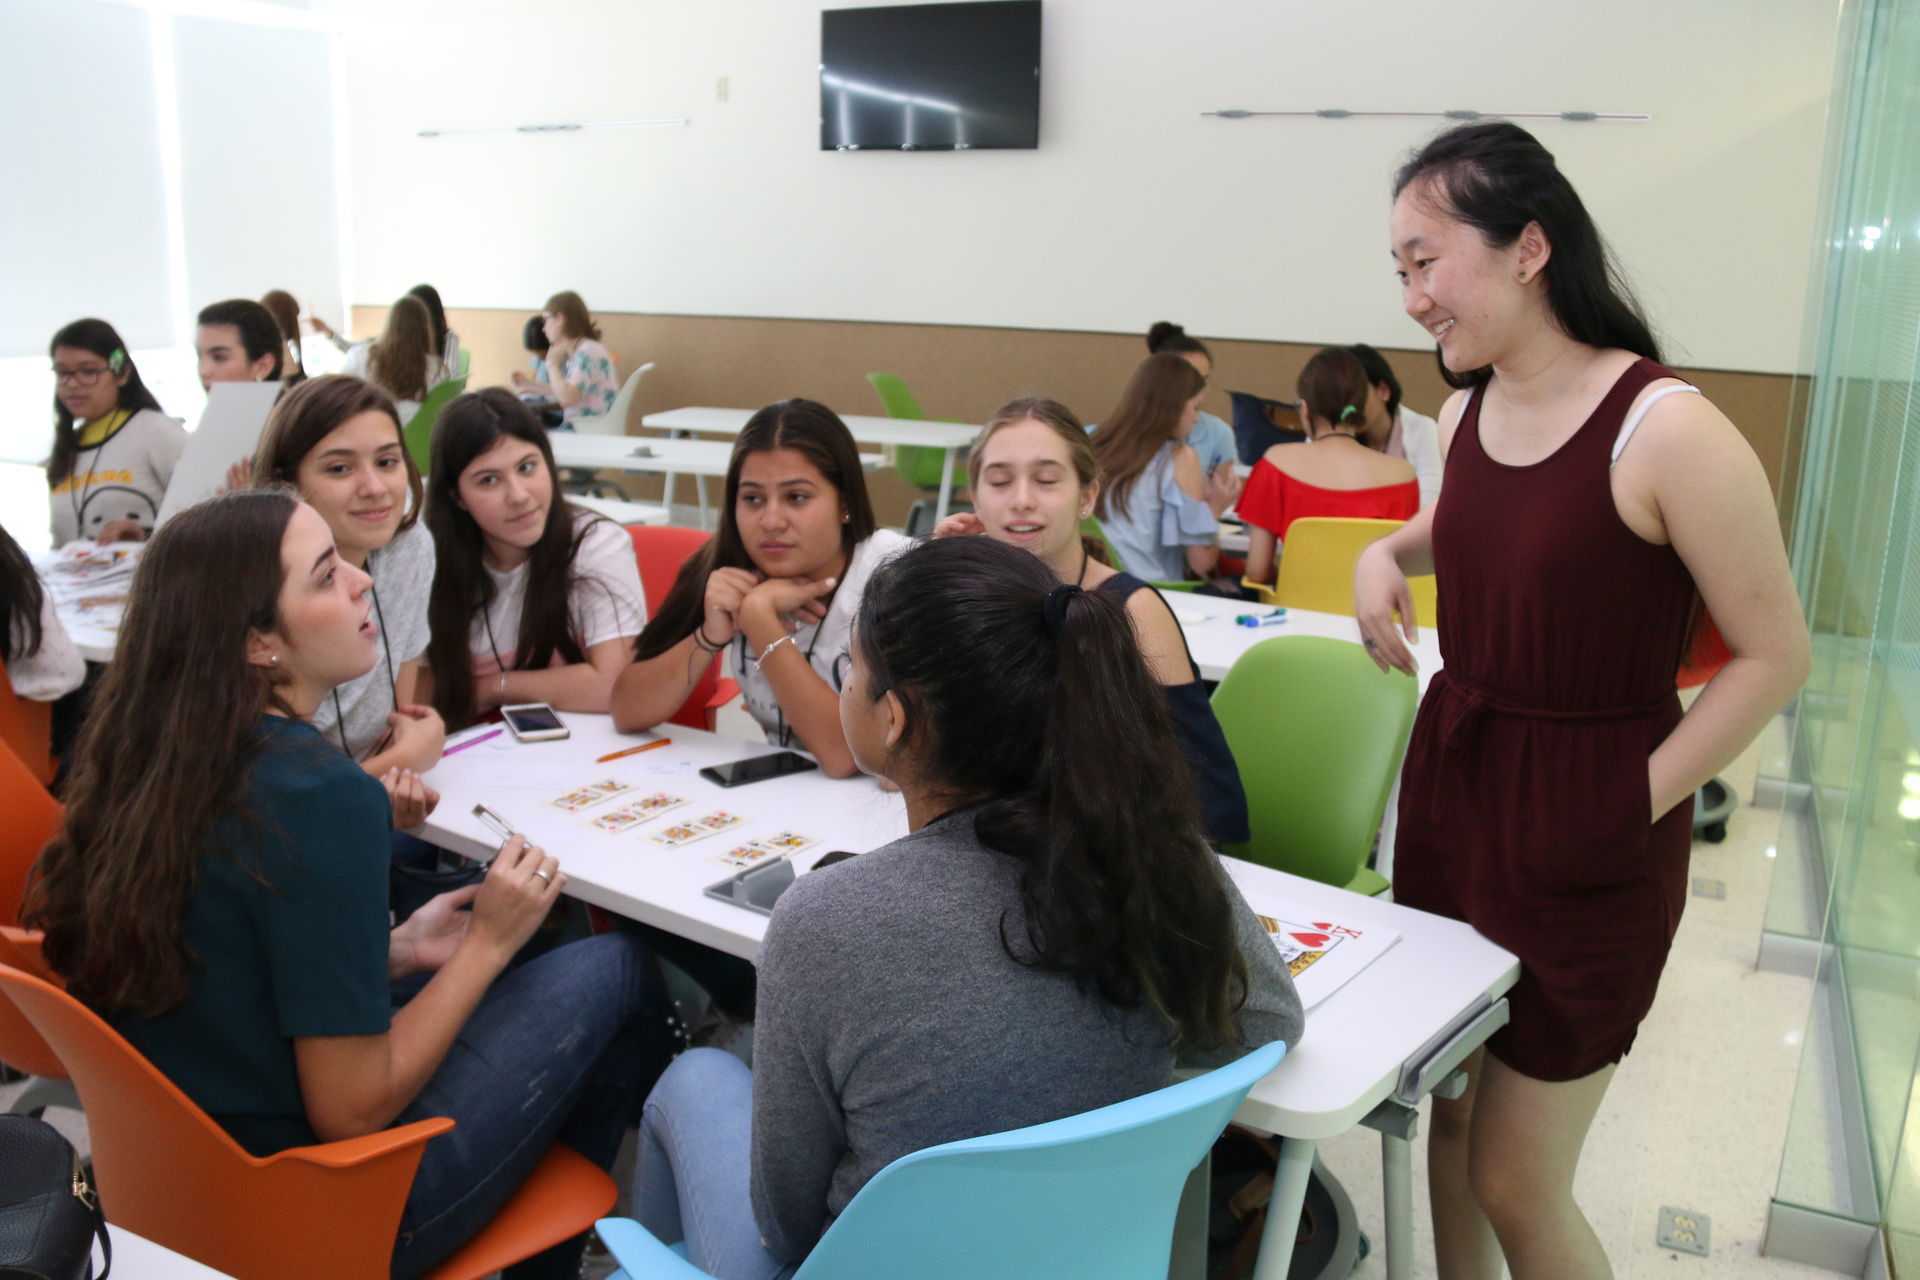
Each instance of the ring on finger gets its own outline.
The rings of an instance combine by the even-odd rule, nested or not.
[[[550,873],[542,868],[533,873],[549,884],[553,881]]]
[[[1374,650],[1377,646],[1371,638],[1363,639],[1363,647],[1370,651]]]

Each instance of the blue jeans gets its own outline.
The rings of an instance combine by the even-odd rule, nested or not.
[[[605,1169],[612,1164],[625,1131],[635,1125],[639,1101],[674,1049],[677,1026],[654,959],[642,942],[618,931],[563,946],[500,976],[468,1020],[436,1073],[394,1124],[441,1116],[456,1120],[456,1128],[429,1141],[409,1193],[393,1255],[392,1276],[404,1280],[423,1274],[475,1235],[517,1190],[556,1139]],[[585,1240],[585,1233],[508,1269],[511,1280],[573,1280]]]
[[[762,1244],[750,1197],[752,1076],[750,1069],[734,1056],[718,1049],[700,1048],[679,1056],[660,1078],[644,1104],[633,1195],[635,1218],[664,1244],[685,1241],[687,1260],[717,1280],[783,1280],[796,1270],[773,1257]]]

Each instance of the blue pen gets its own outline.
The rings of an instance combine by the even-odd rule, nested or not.
[[[1286,621],[1287,613],[1286,609],[1280,608],[1267,615],[1239,615],[1236,619],[1237,624],[1245,627],[1254,628],[1281,624]]]

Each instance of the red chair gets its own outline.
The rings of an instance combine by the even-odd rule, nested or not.
[[[1731,659],[1731,652],[1713,620],[1702,605],[1697,605],[1688,647],[1676,679],[1676,687],[1683,690],[1705,684]],[[1711,843],[1723,842],[1727,833],[1727,821],[1737,807],[1738,799],[1733,787],[1717,776],[1699,788],[1696,794],[1693,825],[1694,835]]]
[[[51,754],[51,704],[22,698],[15,693],[6,673],[4,663],[0,663],[0,743],[11,749],[43,785],[51,783],[55,773],[55,763]]]
[[[627,526],[633,542],[649,617],[656,615],[686,559],[706,543],[711,535],[701,530],[667,526]],[[672,723],[691,728],[714,730],[718,709],[740,694],[736,681],[719,675],[719,657],[716,653],[680,710],[669,718]]]

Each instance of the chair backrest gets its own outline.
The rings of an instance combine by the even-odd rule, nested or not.
[[[684,562],[713,536],[703,530],[671,526],[626,525],[633,542],[649,619],[656,615],[677,577]],[[719,679],[719,657],[716,653],[684,703],[670,718],[670,722],[692,728],[708,729],[706,708],[717,687]]]
[[[283,1154],[262,1159],[251,1156],[112,1028],[64,990],[17,968],[0,965],[0,992],[33,1024],[69,1071],[86,1111],[96,1185],[109,1221],[232,1276],[386,1276],[400,1214],[422,1147],[348,1166],[357,1147],[396,1133],[328,1145],[340,1156],[325,1164]]]
[[[935,447],[897,445],[894,449],[894,465],[897,472],[906,483],[921,489],[935,489],[939,486],[944,463],[943,450]],[[889,417],[900,419],[926,420],[926,416],[912,392],[898,375],[881,372],[867,374],[867,379],[879,395]]]
[[[403,439],[419,470],[424,477],[429,467],[431,437],[434,424],[442,411],[451,400],[464,392],[468,378],[461,376],[443,381],[432,388],[415,413],[403,427]]]
[[[470,377],[471,351],[463,346],[458,349],[456,364],[453,371],[455,378],[465,379]]]
[[[6,672],[4,662],[0,662],[0,744],[10,749],[42,783],[51,783],[56,767],[51,755],[51,704],[19,697],[14,691]]]
[[[0,744],[0,814],[6,815],[0,822],[0,926],[17,923],[28,876],[34,863],[60,824],[63,809],[36,776],[5,744]]]
[[[604,415],[583,416],[574,419],[572,425],[575,431],[583,434],[626,435],[631,408],[644,375],[655,367],[654,362],[648,362],[634,370],[624,382],[613,403]]]
[[[1354,616],[1353,587],[1355,562],[1365,547],[1401,527],[1405,521],[1338,517],[1309,517],[1296,520],[1289,526],[1281,552],[1272,602],[1284,606]],[[1436,625],[1435,589],[1432,574],[1410,579],[1417,622],[1427,626]]]
[[[1146,1095],[1053,1122],[936,1146],[895,1160],[865,1185],[813,1249],[795,1278],[912,1275],[918,1280],[1060,1280],[1064,1277],[1098,1277],[1102,1280],[1164,1280],[1181,1187],[1253,1087],[1280,1062],[1286,1046],[1276,1041],[1221,1068]]]
[[[6,997],[0,995],[0,1062],[29,1075],[64,1080],[68,1073],[55,1052],[38,1030]],[[8,966],[57,985],[57,979],[47,968],[41,953],[42,933],[0,925],[0,966]]]
[[[1381,672],[1359,644],[1322,637],[1284,636],[1262,641],[1241,655],[1213,694],[1212,706],[1240,772],[1248,799],[1251,842],[1227,847],[1228,854],[1344,888],[1360,871],[1375,836],[1408,739],[1417,698],[1416,681],[1401,672]]]
[[[1236,449],[1240,463],[1249,466],[1255,465],[1268,449],[1278,444],[1304,441],[1308,438],[1296,403],[1262,397],[1250,393],[1230,391]]]

